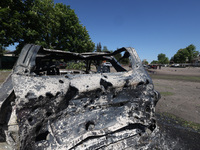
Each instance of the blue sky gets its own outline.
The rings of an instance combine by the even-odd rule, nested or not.
[[[150,62],[153,60],[157,60],[157,54],[164,53],[170,59],[180,48],[184,48],[191,44],[196,45],[196,50],[200,51],[200,0],[54,0],[55,3],[62,3],[70,6],[75,11],[82,25],[86,27],[93,42],[96,44],[100,42],[102,46],[106,46],[110,50],[115,50],[122,47],[134,47],[137,51],[141,60],[146,59]]]

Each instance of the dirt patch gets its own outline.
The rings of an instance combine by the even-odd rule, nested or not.
[[[0,86],[2,84],[11,72],[11,71],[4,70],[6,71],[2,70],[4,71],[0,71]]]
[[[197,82],[189,81],[190,78],[187,78],[187,80],[171,80],[172,75],[173,76],[196,76],[200,78],[200,68],[165,68],[160,70],[156,70],[154,74],[155,76],[152,77],[154,82],[155,90],[159,91],[161,94],[161,98],[158,103],[156,107],[156,112],[162,113],[164,112],[172,114],[182,118],[188,121],[191,121],[196,123],[200,123],[200,82]],[[164,74],[168,76],[168,81],[165,77],[165,79],[160,79],[156,78],[156,75]],[[173,72],[174,69],[178,69],[177,73],[173,73],[176,71]]]
[[[174,81],[157,79],[153,79],[155,89],[161,93],[161,98],[158,103],[156,107],[156,111],[159,112],[166,112],[171,113],[187,120],[188,121],[197,122],[195,123],[200,123],[200,83],[189,82],[179,81]]]

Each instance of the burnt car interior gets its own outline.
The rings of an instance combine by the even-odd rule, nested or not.
[[[31,72],[35,73],[35,75],[53,75],[74,74],[87,74],[102,73],[106,73],[110,72],[110,68],[113,67],[112,72],[120,72],[129,71],[123,67],[122,66],[119,62],[124,62],[129,63],[129,58],[130,54],[123,48],[119,49],[112,53],[110,52],[100,52],[80,53],[82,54],[77,53],[73,53],[64,51],[56,50],[44,49],[46,48],[41,47],[38,52],[36,56],[35,62],[35,66],[32,68]],[[24,56],[24,61],[25,59],[29,56]]]

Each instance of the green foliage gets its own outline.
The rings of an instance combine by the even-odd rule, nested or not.
[[[191,63],[193,59],[193,58],[197,57],[197,56],[199,52],[197,51],[196,50],[195,46],[192,44],[187,47],[183,49],[179,49],[175,55],[173,56],[172,60],[176,63],[184,63],[188,62]]]
[[[23,14],[23,9],[20,8],[23,8],[23,4],[21,0],[14,0],[16,1],[10,0],[1,0],[0,3],[0,44],[5,47],[15,43],[21,36],[23,32],[23,30],[21,26],[21,22],[22,18],[21,14]]]
[[[5,49],[5,46],[4,48],[1,44],[0,47],[0,56],[4,56],[3,55],[6,50]]]
[[[154,60],[150,63],[153,64],[158,64],[158,61],[156,60]]]
[[[130,63],[129,58],[125,58],[121,60],[120,59],[120,63],[124,65],[128,65]]]
[[[9,2],[5,3],[1,2],[0,5],[0,15],[2,24],[0,26],[0,37],[2,46],[7,46],[15,43],[15,42],[19,43],[18,49],[20,49],[27,43],[31,43],[41,45],[47,48],[51,48],[68,51],[76,52],[80,52],[93,51],[95,46],[93,42],[92,42],[86,29],[80,22],[77,16],[74,11],[70,7],[65,5],[61,3],[54,4],[53,0],[14,0],[16,1],[9,0],[5,0]]]
[[[187,58],[188,58],[189,54],[187,50],[188,49],[179,49],[178,51],[174,56],[174,62],[177,63],[185,63]]]
[[[53,38],[51,45],[57,49],[62,49],[74,52],[80,52],[93,51],[94,49],[94,44],[90,39],[88,32],[85,27],[82,26],[79,21],[78,18],[73,10],[69,8],[71,7],[58,3],[55,6],[56,14],[54,15],[54,19],[56,24],[54,24],[53,33],[52,40]],[[64,38],[63,35],[63,34],[65,34]]]
[[[96,51],[97,52],[101,52],[102,50],[101,51],[102,47],[100,41],[98,44],[97,42]]]
[[[157,57],[158,59],[158,63],[161,64],[168,64],[169,62],[168,56],[167,58],[166,55],[162,53],[160,55],[159,53]]]
[[[101,51],[105,52],[109,52],[108,48],[106,47],[108,46],[103,46],[103,50]]]
[[[123,58],[122,54],[121,53],[117,53],[119,54],[114,55],[115,59],[120,63],[124,65],[128,65],[130,62],[129,58]]]
[[[170,63],[174,63],[174,57],[175,56],[171,57],[170,62]]]
[[[26,21],[23,27],[25,28],[25,33],[23,37],[23,41],[19,43],[23,46],[26,43],[32,43],[36,44],[41,45],[47,48],[51,48],[50,45],[51,43],[50,38],[52,34],[51,30],[52,30],[53,19],[54,9],[54,5],[52,0],[34,0],[33,3],[28,6],[27,7],[30,9],[27,9],[24,17]],[[25,4],[25,9],[26,9],[26,5]]]
[[[145,58],[142,62],[142,64],[148,65],[149,64],[147,60]]]
[[[117,53],[119,54],[114,55],[115,58],[118,62],[120,60],[122,56],[121,53]]]
[[[70,69],[83,70],[85,67],[85,63],[81,62],[68,62],[67,65],[66,69]]]
[[[103,50],[102,47],[102,46],[100,42],[98,43],[97,44],[97,45],[95,49],[96,52],[110,52],[107,47],[108,46],[103,46]]]
[[[188,61],[191,62],[193,58],[197,57],[197,56],[199,52],[197,50],[196,52],[196,47],[192,44],[190,45],[187,47],[186,48],[187,52],[188,50]]]

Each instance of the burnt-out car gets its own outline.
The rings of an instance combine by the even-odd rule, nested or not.
[[[153,140],[149,138],[157,130],[155,118],[155,106],[159,98],[159,93],[155,91],[151,78],[144,69],[135,49],[131,48],[122,48],[110,53],[74,53],[56,50],[46,49],[40,46],[36,45],[27,44],[22,50],[17,62],[12,72],[5,82],[0,86],[0,142],[6,142],[7,146],[14,149],[28,150],[33,149],[109,149],[144,148],[150,145]],[[124,67],[118,63],[114,56],[121,53],[125,59],[129,58],[132,67]],[[102,72],[101,65],[103,61],[109,62],[112,66],[110,72]],[[66,69],[60,68],[57,62],[66,62]]]

